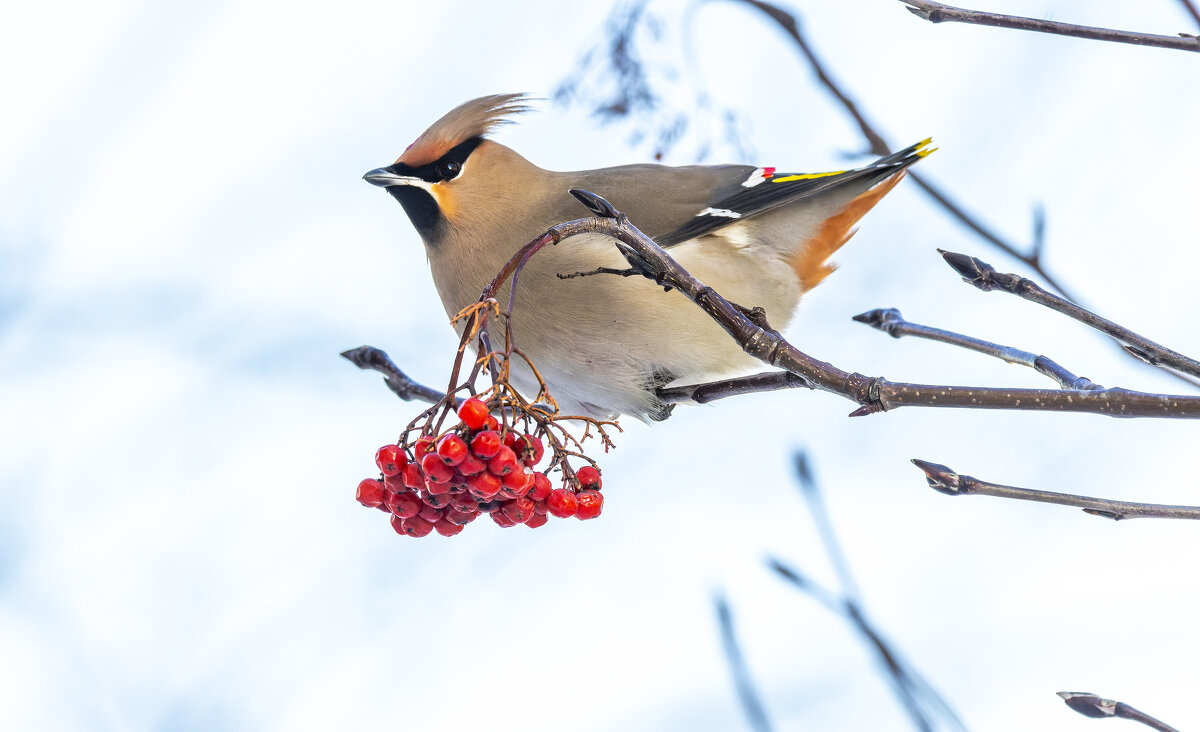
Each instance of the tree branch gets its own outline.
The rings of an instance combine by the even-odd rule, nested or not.
[[[1138,722],[1160,732],[1180,732],[1174,728],[1122,702],[1102,698],[1095,694],[1083,692],[1056,692],[1064,701],[1068,707],[1084,716],[1091,718],[1113,717],[1127,719]]]
[[[959,474],[947,466],[912,458],[913,463],[925,473],[929,486],[942,493],[949,495],[982,495],[1063,505],[1083,508],[1085,513],[1111,519],[1115,521],[1137,518],[1156,518],[1200,520],[1200,507],[1126,502],[1085,496],[1009,486],[982,481],[971,476]]]
[[[914,15],[934,23],[954,22],[1031,31],[1088,39],[1200,52],[1200,39],[1190,35],[1167,36],[1086,26],[958,8],[929,0],[901,0]]]
[[[802,377],[789,371],[780,371],[693,385],[658,388],[656,396],[665,403],[693,402],[703,404],[727,397],[793,388],[814,388]]]
[[[1033,242],[1027,254],[986,226],[976,217],[968,213],[946,193],[918,172],[909,170],[908,176],[953,218],[993,246],[1029,267],[1049,286],[1068,300],[1080,302],[1080,298],[1066,289],[1062,283],[1043,266],[1041,259],[1044,242],[1044,214],[1040,208],[1035,208]],[[869,122],[849,95],[834,81],[801,32],[796,16],[763,0],[732,0],[754,7],[775,21],[794,42],[813,70],[821,84],[846,110],[855,121],[874,155],[887,155],[892,150],[883,137]],[[1171,373],[1177,378],[1192,386],[1198,386],[1197,382],[1181,374]]]
[[[400,398],[407,401],[418,400],[433,404],[439,402],[445,397],[445,393],[414,381],[398,368],[385,352],[372,346],[361,346],[339,354],[363,370],[373,370],[384,374],[385,384]]]
[[[1180,0],[1185,10],[1195,21],[1198,27],[1200,25],[1200,9],[1190,0]]]
[[[720,627],[722,644],[742,708],[750,727],[757,732],[769,732],[772,728],[763,703],[752,679],[734,629],[731,609],[724,595],[718,593],[714,601]]]
[[[601,233],[616,239],[618,248],[634,268],[661,286],[678,289],[725,329],[747,353],[769,365],[797,373],[818,389],[841,395],[861,405],[851,416],[862,416],[903,406],[1069,411],[1125,416],[1200,418],[1200,397],[1152,394],[1116,388],[1086,391],[1067,391],[985,388],[896,383],[845,371],[805,354],[758,318],[752,319],[745,309],[731,303],[678,264],[663,248],[632,225],[622,213],[616,216],[571,222],[555,229],[571,226],[577,232]],[[591,210],[616,212],[607,201],[586,191],[571,190],[579,200],[592,199]]]
[[[964,281],[985,292],[999,290],[1039,304],[1068,316],[1119,341],[1125,350],[1140,360],[1155,366],[1171,368],[1194,377],[1200,377],[1200,362],[1158,344],[1126,328],[1099,316],[1071,302],[1048,292],[1029,279],[1010,273],[1000,273],[989,264],[977,258],[939,249],[943,257],[962,277]]]
[[[906,321],[897,308],[872,310],[853,317],[855,321],[867,324],[896,338],[911,336],[946,343],[989,355],[1009,363],[1027,366],[1055,380],[1064,390],[1098,390],[1104,388],[1084,377],[1078,377],[1047,357],[1011,347],[1003,346],[964,335]]]

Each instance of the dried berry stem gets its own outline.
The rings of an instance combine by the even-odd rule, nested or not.
[[[913,463],[925,473],[929,486],[946,495],[982,495],[1055,504],[1083,508],[1085,513],[1111,519],[1116,521],[1137,518],[1159,518],[1200,520],[1200,507],[1127,502],[1079,495],[1001,485],[980,480],[971,476],[960,474],[946,466],[913,458]]]
[[[1200,51],[1200,39],[1190,35],[1168,36],[1087,26],[965,9],[927,0],[901,0],[914,15],[934,23],[955,22],[1046,33],[1080,38],[1190,51]]]
[[[896,338],[911,336],[957,346],[995,357],[1009,363],[1027,366],[1055,380],[1064,390],[1099,390],[1104,388],[1084,377],[1078,377],[1047,357],[1011,347],[1001,345],[953,332],[914,323],[905,320],[897,308],[872,310],[853,317],[855,321],[867,324]]]

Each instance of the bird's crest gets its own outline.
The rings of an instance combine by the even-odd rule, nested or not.
[[[528,111],[532,108],[524,103],[529,97],[523,93],[489,95],[466,102],[451,110],[432,125],[409,146],[396,162],[415,167],[433,162],[457,145],[472,138],[486,135],[499,125],[512,122],[506,117]]]

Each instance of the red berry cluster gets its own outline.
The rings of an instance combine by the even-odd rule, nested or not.
[[[395,532],[419,538],[436,531],[443,536],[454,536],[482,513],[490,514],[493,521],[504,528],[522,524],[535,529],[547,523],[549,515],[590,519],[599,516],[603,506],[600,471],[588,464],[574,473],[579,487],[552,488],[548,475],[532,469],[542,460],[545,450],[541,439],[534,435],[504,430],[483,401],[473,398],[464,400],[457,411],[462,423],[438,437],[423,435],[408,449],[400,445],[386,445],[377,451],[375,459],[383,477],[363,479],[357,487],[357,499],[362,505],[389,511]]]

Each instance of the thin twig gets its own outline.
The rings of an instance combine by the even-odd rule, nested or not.
[[[363,370],[373,370],[384,374],[386,385],[400,398],[407,401],[417,400],[435,404],[444,399],[445,393],[419,383],[413,380],[397,367],[384,351],[370,346],[361,346],[339,354]]]
[[[846,595],[840,595],[814,582],[806,576],[775,558],[768,558],[767,565],[780,576],[848,622],[871,649],[892,685],[893,690],[916,729],[925,731],[934,729],[929,707],[936,708],[955,729],[967,729],[955,712],[926,679],[902,660],[901,656],[867,618],[860,604]]]
[[[1183,34],[1176,36],[1167,36],[1086,26],[958,8],[929,0],[901,0],[914,15],[934,23],[955,22],[1046,33],[1080,38],[1190,51],[1200,51],[1200,41],[1196,37]]]
[[[943,257],[960,275],[965,281],[983,291],[999,290],[1039,304],[1066,315],[1121,342],[1126,351],[1143,361],[1152,365],[1174,369],[1194,377],[1200,377],[1200,362],[1158,344],[1126,328],[1099,316],[1071,302],[1052,294],[1028,279],[1015,274],[999,272],[989,264],[977,258],[939,249]]]
[[[817,482],[808,462],[807,455],[804,451],[797,451],[793,456],[793,467],[801,492],[814,523],[826,554],[829,558],[846,598],[856,603],[861,602],[861,597],[847,559],[834,530],[833,524]]]
[[[854,120],[873,154],[883,156],[891,153],[892,149],[883,136],[866,118],[857,105],[834,80],[800,30],[799,22],[793,14],[763,0],[734,0],[751,6],[762,12],[778,24],[793,41],[812,68],[819,82],[845,109]],[[1031,254],[1023,253],[1018,246],[1005,240],[951,199],[949,195],[919,173],[909,170],[908,176],[954,218],[992,245],[1031,267],[1058,291],[1072,300],[1076,299],[1061,287],[1056,278],[1043,268],[1038,258],[1039,246],[1031,247]]]
[[[693,385],[662,387],[655,392],[658,399],[667,404],[690,402],[703,404],[728,397],[793,388],[813,388],[802,376],[786,371],[779,371]]]
[[[731,610],[727,601],[723,594],[719,594],[714,598],[721,634],[722,644],[729,666],[743,711],[751,728],[759,732],[769,732],[772,728],[763,703],[752,679],[734,629]]]
[[[1034,209],[1034,231],[1033,242],[1027,253],[1003,238],[969,213],[946,193],[918,172],[909,170],[909,177],[950,215],[985,241],[1027,266],[1049,286],[1070,301],[1081,302],[1080,298],[1066,288],[1043,264],[1041,258],[1044,245],[1044,212],[1039,206]],[[888,155],[892,150],[883,137],[869,122],[849,95],[834,81],[801,32],[796,17],[790,13],[762,0],[734,0],[754,7],[775,21],[795,43],[816,74],[818,80],[854,119],[873,153],[877,155]],[[1181,374],[1169,372],[1174,377],[1192,386],[1200,386],[1196,381]]]
[[[1048,357],[1019,349],[1001,345],[953,332],[914,323],[905,320],[897,308],[873,310],[854,316],[853,320],[867,324],[896,338],[911,336],[957,346],[995,357],[1009,363],[1027,366],[1055,380],[1064,390],[1098,390],[1104,388],[1086,378],[1075,375]]]
[[[925,473],[929,486],[942,493],[949,495],[984,495],[1021,500],[1049,503],[1083,508],[1085,513],[1111,519],[1115,521],[1137,518],[1156,518],[1200,520],[1200,507],[1127,502],[1065,493],[1022,488],[986,482],[968,475],[963,475],[944,465],[913,459],[913,463]]]
[[[1190,0],[1180,0],[1181,4],[1183,5],[1185,10],[1196,22],[1197,26],[1200,26],[1200,9]]]
[[[1102,718],[1111,717],[1120,718],[1136,721],[1159,732],[1180,732],[1175,728],[1170,726],[1157,719],[1122,702],[1102,698],[1095,694],[1083,692],[1056,692],[1064,701],[1068,707],[1082,715],[1091,718]]]

